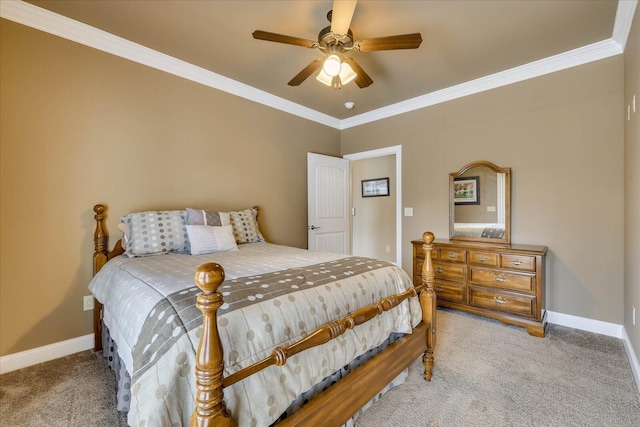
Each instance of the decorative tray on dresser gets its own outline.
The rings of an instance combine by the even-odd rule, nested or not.
[[[434,287],[436,291],[438,305],[497,319],[503,322],[524,327],[532,336],[545,337],[546,318],[544,310],[544,270],[547,247],[509,244],[502,245],[457,241],[437,241],[433,242],[435,249],[432,253],[435,275]],[[423,240],[413,240],[413,275],[414,283],[420,283],[422,267],[424,261]]]

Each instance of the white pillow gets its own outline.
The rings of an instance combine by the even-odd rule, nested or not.
[[[190,243],[190,251],[191,255],[197,255],[218,252],[234,251],[238,249],[231,225],[218,226],[196,225],[186,225],[188,235]]]

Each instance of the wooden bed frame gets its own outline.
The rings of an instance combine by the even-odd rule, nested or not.
[[[223,371],[223,350],[218,333],[216,312],[223,303],[222,294],[216,291],[225,279],[223,267],[215,263],[202,264],[195,273],[195,282],[202,292],[197,298],[196,306],[203,312],[203,327],[196,357],[196,407],[191,417],[191,427],[218,426],[234,426],[223,401],[223,389],[271,365],[283,366],[289,357],[305,350],[325,343],[343,334],[346,330],[362,324],[391,309],[408,298],[418,296],[422,311],[422,321],[410,334],[406,334],[345,377],[312,399],[300,409],[278,424],[285,426],[322,425],[342,425],[421,354],[425,380],[430,381],[432,376],[436,335],[436,296],[433,285],[434,275],[431,254],[434,235],[430,232],[425,232],[422,237],[424,242],[425,260],[422,271],[422,282],[402,293],[390,296],[319,328],[301,340],[284,348],[276,348],[270,357],[224,378]],[[99,204],[94,206],[96,229],[94,235],[94,275],[111,259],[124,253],[121,242],[117,242],[113,250],[108,250],[108,237],[103,224],[106,206]],[[102,305],[96,299],[94,313],[95,351],[102,350]]]

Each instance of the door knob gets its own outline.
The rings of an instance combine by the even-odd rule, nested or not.
[[[311,230],[315,230],[320,228],[321,227],[317,227],[313,225],[311,225],[310,228]]]

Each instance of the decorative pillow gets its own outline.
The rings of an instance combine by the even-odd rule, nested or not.
[[[233,212],[229,213],[234,235],[237,243],[252,243],[266,241],[260,232],[257,221],[257,210],[252,208],[241,211]]]
[[[191,255],[197,255],[210,253],[231,251],[238,250],[231,225],[218,226],[196,225],[188,225],[186,226],[190,244],[190,251]]]
[[[123,246],[124,248],[126,244],[129,240],[130,236],[130,230],[127,224],[123,222],[119,222],[117,226],[120,231],[122,232],[123,238]]]
[[[142,256],[174,252],[189,252],[188,234],[186,228],[186,211],[182,210],[174,211],[148,211],[129,214],[121,218],[122,223],[130,230],[128,240],[125,233],[125,253],[130,257]]]
[[[223,212],[218,212],[202,210],[198,210],[190,208],[187,208],[187,225],[197,225],[220,226],[231,225],[229,213]]]

